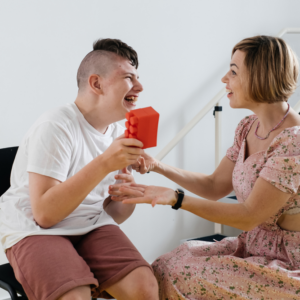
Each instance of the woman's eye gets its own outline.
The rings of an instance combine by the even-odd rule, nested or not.
[[[231,69],[232,75],[236,75],[236,72],[232,70]]]

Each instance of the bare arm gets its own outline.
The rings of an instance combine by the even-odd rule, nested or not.
[[[262,178],[258,178],[251,193],[244,203],[231,204],[219,202],[212,203],[205,200],[189,197],[183,201],[182,209],[189,211],[197,215],[210,221],[222,224],[241,229],[241,230],[250,231],[278,212],[284,205],[291,196],[291,194],[285,193],[273,186]]]
[[[113,218],[116,223],[120,224],[127,220],[130,217],[134,210],[136,205],[134,204],[125,204],[121,202],[112,201],[110,196],[105,200],[108,200],[106,207],[104,208],[107,213]]]
[[[278,212],[292,195],[281,191],[262,178],[258,178],[251,193],[244,203],[231,204],[218,202],[214,202],[189,196],[185,196],[181,208],[197,215],[207,220],[237,228],[247,231],[251,230]],[[115,191],[114,194],[118,195],[120,200],[124,203],[145,203],[169,205],[173,206],[177,202],[176,194],[172,189],[161,187],[137,185],[131,185],[131,187],[124,186],[119,188],[119,192]]]
[[[114,219],[116,223],[120,224],[122,223],[130,217],[134,210],[136,205],[134,204],[125,204],[121,202],[117,201],[112,201],[111,197],[108,197],[105,201],[103,205],[104,208],[107,213]],[[124,183],[135,183],[134,179],[132,175],[127,169],[128,168],[124,168],[122,174],[115,175],[115,179],[120,180]]]
[[[53,178],[34,173],[29,173],[29,187],[31,204],[34,218],[39,225],[44,228],[48,228],[53,226],[61,221],[76,209],[89,193],[109,173],[116,170],[121,169],[135,162],[143,151],[138,147],[142,147],[142,143],[137,140],[131,139],[116,139],[108,149],[104,153],[93,160],[72,177],[63,182],[61,182]]]
[[[167,165],[157,160],[146,154],[143,154],[142,157],[137,164],[133,165],[133,168],[143,174],[150,170],[158,173],[166,177],[193,193],[204,198],[211,200],[217,200],[226,196],[233,190],[232,183],[232,173],[235,165],[236,164],[226,157],[224,157],[214,173],[210,175],[183,170],[172,166]]]

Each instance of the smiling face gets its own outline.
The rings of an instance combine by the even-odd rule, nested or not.
[[[99,78],[102,92],[100,96],[101,96],[101,101],[110,112],[114,115],[114,119],[121,120],[125,118],[126,113],[131,110],[136,108],[136,103],[138,100],[139,94],[143,91],[143,87],[139,81],[139,77],[136,68],[130,64],[128,60],[121,57],[116,57],[113,68],[109,74],[103,78]]]
[[[255,103],[251,101],[246,90],[248,74],[246,67],[244,63],[245,56],[245,52],[238,50],[233,54],[230,64],[230,69],[227,73],[222,79],[222,82],[226,84],[226,88],[227,96],[230,101],[230,106],[233,108],[251,108]]]

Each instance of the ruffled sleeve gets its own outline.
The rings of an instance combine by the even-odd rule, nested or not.
[[[256,115],[252,115],[246,117],[240,121],[235,131],[234,141],[233,146],[232,146],[227,150],[226,155],[231,161],[236,162],[239,154],[242,143],[253,123],[257,118],[257,116]]]
[[[294,194],[298,192],[300,184],[300,126],[296,126],[294,127],[286,129],[275,138],[271,144],[267,152],[267,160],[260,173],[259,176],[269,182],[274,186],[280,190],[287,193]]]

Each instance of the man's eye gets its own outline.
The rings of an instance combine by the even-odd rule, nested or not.
[[[128,76],[126,78],[132,79],[132,77]]]

